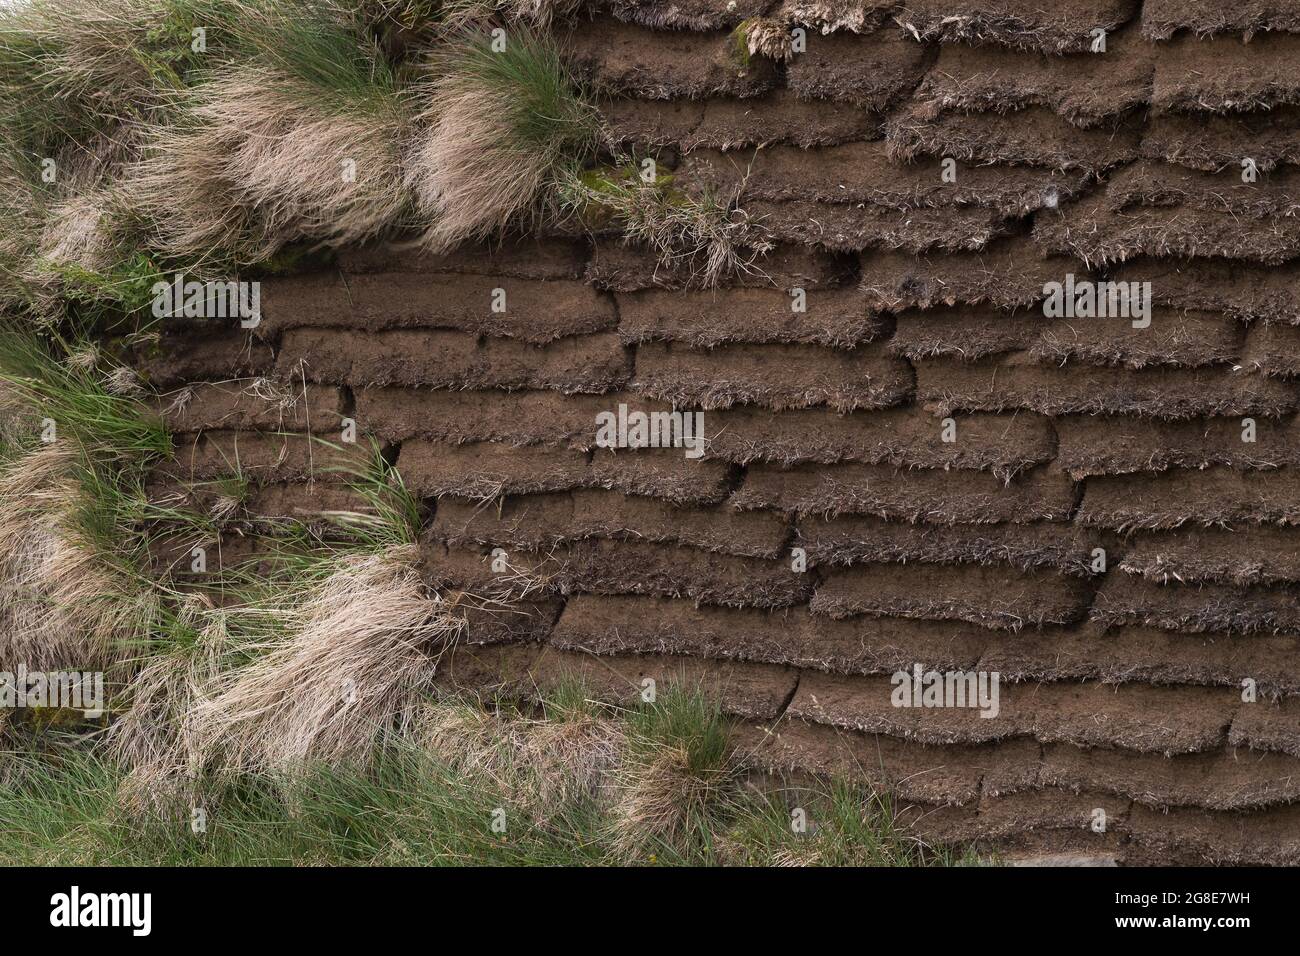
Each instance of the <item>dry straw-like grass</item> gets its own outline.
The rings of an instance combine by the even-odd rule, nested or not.
[[[408,203],[402,172],[402,145],[408,121],[404,98],[393,89],[355,97],[319,89],[311,82],[274,66],[249,67],[235,75],[220,77],[193,92],[182,128],[162,123],[152,129],[145,158],[133,168],[128,185],[136,205],[146,216],[155,239],[172,256],[202,261],[213,256],[249,263],[269,257],[290,241],[308,239],[336,245],[361,241],[397,223]]]
[[[41,316],[57,318],[60,302],[107,297],[120,312],[141,312],[140,295],[157,263],[172,261],[192,274],[221,274],[268,259],[292,241],[344,245],[411,228],[422,229],[422,245],[436,252],[562,213],[565,185],[596,152],[602,137],[597,112],[581,95],[548,26],[580,9],[580,0],[377,0],[353,6],[327,0],[72,0],[37,0],[21,15],[0,15],[0,101],[12,115],[0,123],[10,143],[0,167],[0,296]],[[739,246],[754,236],[737,212],[704,201],[667,203],[637,191],[588,199],[613,204],[631,238],[650,243],[662,256],[693,263],[710,284],[747,261]],[[59,177],[52,189],[33,182],[30,160],[50,154],[58,158]],[[776,33],[755,22],[754,39],[777,43]],[[36,107],[45,98],[60,106],[53,122]],[[192,46],[192,30],[207,29],[207,47]],[[504,46],[486,28],[504,23]]]
[[[77,128],[61,130],[65,134],[75,134],[142,113],[159,104],[161,96],[180,85],[183,53],[188,52],[193,26],[216,27],[222,9],[234,5],[215,0],[24,0],[0,6],[0,101],[10,108],[6,122],[22,124],[24,132],[46,135],[60,132],[59,123],[73,123]]]
[[[38,670],[66,670],[118,672],[140,645],[157,611],[152,594],[142,590],[91,541],[79,525],[85,487],[75,477],[82,453],[73,440],[40,446],[7,462],[0,476],[0,660]]]
[[[790,24],[782,19],[759,17],[744,22],[738,29],[740,34],[737,39],[744,44],[747,56],[762,55],[776,62],[784,62],[790,60],[794,55]]]
[[[31,281],[31,271],[45,221],[47,198],[36,187],[36,178],[30,161],[7,150],[0,149],[0,309],[7,313],[17,314],[30,310],[46,315],[54,309],[50,289]]]
[[[596,122],[594,111],[578,98],[557,46],[548,37],[519,28],[507,33],[504,50],[493,50],[487,40],[461,34],[434,64],[434,78],[428,86],[421,120],[425,128],[410,157],[410,181],[420,210],[431,222],[423,238],[429,248],[442,251],[468,239],[483,238],[507,227],[535,208],[545,190],[582,162],[595,146]]]
[[[636,173],[629,159],[618,166],[566,176],[558,188],[561,204],[582,222],[599,224],[611,221],[619,224],[626,242],[644,245],[656,256],[661,267],[687,276],[691,284],[711,289],[736,274],[761,275],[756,259],[773,248],[771,240],[736,205],[737,194],[724,198],[707,191],[695,196],[681,191],[662,178],[646,183]]]
[[[52,205],[41,235],[37,268],[43,268],[46,263],[57,268],[74,268],[100,272],[112,267],[116,254],[114,239],[111,232],[112,211],[118,200],[117,191],[111,188],[97,188],[74,194]]]
[[[346,557],[296,605],[229,609],[233,617],[245,614],[279,617],[277,632],[258,647],[242,648],[255,657],[248,665],[224,672],[215,688],[187,716],[205,763],[215,758],[221,767],[250,771],[286,772],[313,763],[365,763],[380,733],[409,725],[433,675],[437,651],[456,638],[464,624],[445,605],[426,594],[415,567],[417,556],[415,546],[399,546],[379,553]]]
[[[580,11],[586,4],[586,0],[444,0],[439,6],[439,17],[446,28],[452,31],[459,31],[494,17],[544,28],[551,25],[554,21],[569,17]]]
[[[858,0],[791,0],[782,7],[782,11],[792,24],[806,24],[825,34],[844,31],[859,32],[870,32],[887,14],[887,9],[863,3]]]
[[[610,844],[620,856],[633,860],[660,848],[689,853],[727,812],[737,789],[737,757],[729,740],[729,728],[714,697],[698,686],[692,691],[678,686],[653,705],[630,713],[627,748],[613,780],[616,797],[611,810]]]
[[[551,706],[542,717],[488,711],[477,705],[440,700],[425,707],[413,739],[434,758],[470,780],[484,781],[529,813],[535,822],[543,824],[559,811],[578,802],[608,800],[611,773],[618,767],[626,742],[622,727],[596,708],[573,703]]]
[[[125,808],[138,811],[163,806],[180,796],[195,793],[204,758],[188,717],[219,678],[230,644],[226,616],[200,593],[180,597],[171,633],[184,633],[188,639],[150,648],[126,686],[120,711],[107,732],[108,751],[127,771],[121,800]]]

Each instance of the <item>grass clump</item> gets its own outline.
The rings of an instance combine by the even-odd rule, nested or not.
[[[632,711],[628,716],[627,746],[616,779],[611,844],[628,859],[648,859],[666,854],[689,855],[706,851],[720,819],[728,810],[726,796],[734,786],[736,769],[727,736],[727,727],[718,704],[702,695],[672,690],[652,705]]]
[[[271,257],[290,242],[304,239],[334,245],[360,241],[398,222],[409,204],[402,173],[402,151],[411,113],[397,74],[375,41],[334,20],[304,18],[292,7],[254,17],[237,30],[250,57],[179,96],[176,115],[166,115],[146,129],[143,157],[129,173],[128,186],[152,242],[198,271],[249,264]]]
[[[740,65],[748,66],[752,55],[761,55],[775,62],[785,62],[793,57],[793,48],[789,25],[780,19],[761,17],[755,17],[744,21],[735,28],[730,36],[734,49],[734,55]]]
[[[205,28],[216,48],[237,8],[235,3],[221,0],[26,0],[0,7],[0,121],[8,138],[8,147],[51,156],[58,145],[70,139],[83,143],[162,106],[168,93],[182,87],[188,77],[208,63],[206,50],[196,49],[195,28]]]
[[[181,271],[194,278],[223,278],[271,259],[289,245],[335,247],[415,229],[433,252],[583,209],[623,226],[629,239],[649,245],[668,265],[685,265],[707,285],[749,266],[761,243],[731,199],[696,195],[618,175],[594,190],[582,172],[608,138],[546,27],[580,8],[574,0],[375,0],[355,6],[330,0],[33,0],[0,13],[0,305],[51,326],[67,312],[102,323],[121,318],[148,324],[146,290],[159,275]],[[747,57],[753,28],[737,32],[737,51]]]
[[[0,10],[0,232],[22,239],[0,243],[0,299],[43,322],[56,323],[64,305],[80,312],[139,314],[143,309],[135,281],[144,260],[196,275],[224,276],[240,265],[269,257],[290,240],[336,243],[356,240],[397,224],[409,200],[401,184],[402,139],[409,116],[397,76],[364,10],[326,0],[69,0],[34,0]]]
[[[222,672],[189,716],[204,763],[219,759],[221,767],[255,771],[284,771],[315,761],[331,763],[363,762],[372,751],[376,734],[387,727],[410,725],[418,697],[433,675],[432,657],[461,627],[449,612],[424,593],[416,568],[418,556],[413,547],[334,559],[331,568],[294,601],[281,594],[274,603],[240,607],[230,612],[234,629],[249,623],[238,619],[275,614],[275,621],[253,622],[253,629],[269,623],[272,634],[257,643],[241,642],[241,651],[254,657],[246,666]]]
[[[519,27],[505,35],[505,49],[495,50],[490,39],[463,33],[434,65],[437,75],[430,83],[424,115],[425,130],[413,153],[411,178],[420,209],[432,222],[423,239],[431,249],[444,250],[466,239],[483,238],[514,223],[522,215],[535,210],[535,204],[549,188],[579,167],[595,148],[597,124],[594,112],[577,94],[553,39]]]
[[[170,452],[170,441],[159,423],[132,392],[132,379],[90,347],[69,347],[65,361],[58,361],[44,344],[25,331],[0,327],[0,392],[8,430],[0,467],[0,659],[36,670],[104,671],[112,683],[126,680],[131,659],[156,624],[161,609],[152,585],[141,575],[147,540],[139,519],[145,510],[144,478],[149,464]]]
[[[428,592],[418,572],[419,504],[377,450],[369,463],[356,466],[348,478],[361,503],[357,511],[324,512],[316,522],[269,522],[254,535],[255,557],[222,570],[211,582],[170,589],[167,602],[180,610],[158,635],[139,675],[126,690],[124,711],[109,735],[114,753],[129,767],[132,798],[147,804],[193,792],[202,779],[225,780],[252,773],[287,781],[313,765],[366,767],[384,736],[409,730],[430,687],[439,654],[457,640],[465,624],[455,604]]]
[[[929,849],[907,833],[888,801],[845,783],[797,793],[747,782],[717,707],[690,694],[668,695],[655,705],[624,709],[596,702],[576,683],[535,703],[445,698],[428,701],[415,734],[384,733],[367,765],[312,763],[288,779],[269,772],[235,775],[187,795],[187,801],[143,805],[122,800],[129,778],[121,766],[97,751],[61,750],[54,759],[15,758],[2,765],[6,786],[0,789],[0,863],[82,865],[619,865],[949,865],[982,862],[974,853]],[[628,786],[643,787],[668,752],[681,755],[652,788],[675,821],[670,837],[663,814],[630,817],[625,813]],[[791,827],[792,799],[810,823],[803,832]],[[693,780],[689,795],[668,795],[665,785],[687,779]],[[202,809],[206,827],[197,833],[191,826],[194,808]]]
[[[736,207],[736,195],[725,199],[706,189],[695,196],[676,188],[668,176],[657,175],[652,183],[645,181],[636,173],[637,165],[628,158],[605,170],[590,170],[566,177],[559,186],[560,204],[583,222],[590,224],[618,223],[626,241],[647,246],[662,268],[683,272],[692,283],[712,288],[731,275],[759,273],[753,261],[773,247],[769,239],[757,232],[742,211]]]
[[[89,456],[124,462],[134,462],[171,453],[170,438],[157,416],[122,385],[121,367],[109,363],[96,347],[55,338],[55,347],[65,354],[61,361],[45,342],[19,327],[0,325],[0,384],[11,412],[53,422],[56,441],[61,432]]]
[[[887,794],[876,793],[849,780],[835,778],[813,789],[805,787],[772,791],[756,796],[747,813],[739,815],[723,838],[724,852],[739,865],[818,866],[850,867],[924,865],[952,866],[983,865],[991,861],[972,848],[932,847],[909,836],[899,821],[899,810]]]
[[[496,18],[542,27],[549,26],[553,21],[571,16],[582,9],[584,0],[444,0],[439,4],[438,17],[451,30],[463,29],[473,24]]]
[[[33,272],[33,262],[37,257],[50,201],[49,192],[40,186],[40,167],[37,159],[13,149],[0,146],[0,313],[27,321],[33,316],[44,316],[53,312],[53,295]]]

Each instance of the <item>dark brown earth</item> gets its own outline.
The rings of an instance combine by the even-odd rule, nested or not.
[[[1300,292],[1300,19],[1287,5],[1176,0],[889,2],[617,0],[562,30],[620,148],[657,151],[684,192],[732,195],[772,251],[711,290],[694,271],[608,233],[504,240],[430,257],[401,242],[343,250],[330,268],[264,279],[263,324],[251,334],[217,322],[170,326],[137,357],[177,438],[177,462],[150,487],[212,503],[221,489],[189,485],[242,476],[249,489],[218,545],[221,560],[252,553],[247,533],[266,520],[360,506],[331,467],[355,463],[372,436],[421,500],[423,579],[471,609],[464,644],[438,665],[441,684],[530,695],[579,673],[597,697],[636,700],[646,678],[714,693],[737,723],[748,763],[762,773],[852,773],[897,792],[905,824],[927,841],[984,840],[1012,857],[1073,853],[1125,863],[1300,863]],[[706,446],[698,460],[678,449],[597,447],[596,416],[623,406],[644,412],[703,411]],[[1000,712],[891,706],[892,675],[915,667],[1000,674]],[[1151,282],[1152,321],[1043,315],[1044,283],[1081,281]],[[777,61],[741,49],[752,18],[806,28],[807,52]],[[361,443],[338,452],[304,435],[337,441],[343,418],[356,420]],[[158,563],[184,562],[187,542],[164,541]],[[1106,53],[1089,52],[1094,27],[1108,30]],[[508,600],[510,612],[490,611],[469,598]],[[1095,808],[1107,810],[1107,833],[1088,828]]]

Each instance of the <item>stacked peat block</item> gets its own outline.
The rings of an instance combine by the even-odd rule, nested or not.
[[[1300,293],[1294,291],[1300,240],[1300,19],[1264,4],[1161,0],[915,2],[615,0],[565,28],[572,54],[623,147],[658,159],[687,193],[731,196],[774,246],[755,268],[711,290],[614,237],[529,237],[434,257],[385,246],[346,251],[332,268],[264,281],[263,325],[238,341],[188,332],[153,378],[195,395],[172,414],[196,473],[216,474],[236,456],[259,490],[249,508],[307,509],[319,491],[287,432],[329,432],[346,416],[381,444],[428,506],[423,568],[429,583],[501,599],[443,666],[450,682],[533,690],[580,672],[598,693],[634,700],[647,684],[703,686],[738,720],[757,769],[855,774],[898,792],[917,835],[936,841],[983,839],[1015,854],[1078,852],[1121,861],[1300,863],[1300,424]],[[707,450],[597,447],[597,417],[618,409],[702,411]],[[895,673],[925,670],[999,673],[999,709],[894,707]],[[1149,323],[1045,310],[1048,286],[1070,282],[1150,283]],[[282,422],[232,396],[228,381],[262,374],[305,395]],[[780,60],[741,51],[755,17],[803,30],[804,49]]]

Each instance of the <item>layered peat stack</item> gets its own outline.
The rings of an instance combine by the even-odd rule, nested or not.
[[[492,597],[440,670],[446,682],[528,693],[580,673],[596,692],[621,700],[683,682],[721,696],[757,771],[854,774],[898,794],[914,832],[930,842],[980,840],[1013,857],[1073,852],[1098,861],[1300,864],[1300,292],[1300,15],[1280,5],[1164,0],[817,2],[810,0],[612,0],[555,27],[619,148],[653,163],[684,197],[722,196],[745,217],[752,262],[711,289],[692,270],[609,231],[554,227],[433,256],[383,242],[344,249],[328,266],[262,280],[262,323],[254,329],[176,324],[142,368],[156,387],[187,392],[167,413],[192,473],[216,478],[238,461],[256,515],[346,507],[327,452],[305,434],[336,440],[348,421],[375,440],[427,504],[421,570],[429,585]],[[922,671],[998,675],[997,708],[898,706],[899,676]],[[700,447],[619,447],[599,434],[621,415],[681,412],[703,424]],[[233,380],[276,377],[307,399],[269,411]]]

